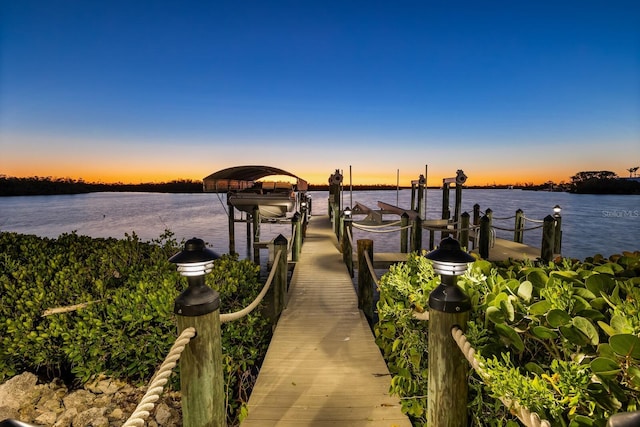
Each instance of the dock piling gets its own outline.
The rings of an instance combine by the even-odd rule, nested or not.
[[[358,266],[358,308],[362,309],[371,326],[373,319],[373,282],[365,256],[365,252],[369,255],[369,259],[373,262],[373,240],[369,239],[359,239],[357,242]]]

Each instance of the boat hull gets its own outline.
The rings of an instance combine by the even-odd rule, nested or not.
[[[295,195],[283,194],[272,194],[264,195],[238,192],[229,195],[229,203],[237,209],[245,212],[252,213],[257,206],[261,217],[272,218],[276,218],[285,216],[287,212],[291,212],[295,206]]]

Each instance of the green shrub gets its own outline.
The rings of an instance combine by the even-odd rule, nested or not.
[[[481,260],[474,262],[458,282],[473,301],[466,335],[476,349],[487,375],[484,380],[474,373],[470,378],[469,417],[473,425],[506,425],[512,421],[507,409],[496,403],[495,397],[505,396],[517,400],[557,426],[604,426],[609,416],[620,411],[632,411],[640,407],[640,252],[626,253],[605,259],[599,255],[581,262],[562,258],[558,263],[543,264],[524,261],[510,261],[496,264]],[[393,266],[380,280],[379,322],[375,327],[376,339],[388,362],[392,377],[391,392],[402,398],[403,408],[416,425],[425,425],[426,419],[428,369],[427,362],[428,323],[412,317],[413,310],[421,311],[426,305],[428,294],[439,282],[427,259],[413,253],[406,264]]]
[[[147,383],[166,356],[177,337],[177,331],[173,308],[175,299],[186,286],[186,282],[167,259],[181,248],[168,230],[158,239],[151,242],[141,242],[135,234],[125,235],[124,239],[93,239],[73,233],[61,235],[57,240],[13,233],[0,233],[0,382],[24,371],[35,372],[47,379],[62,377],[68,382],[79,385],[101,374],[139,384]],[[269,323],[259,309],[242,319],[222,325],[222,339],[229,425],[236,423],[255,379],[256,368],[265,355],[271,332]],[[213,272],[206,276],[206,283],[221,293],[221,312],[233,312],[245,307],[256,297],[262,287],[258,277],[259,267],[252,262],[225,255],[215,262]],[[44,310],[88,302],[82,309],[43,317]],[[173,375],[170,387],[179,388],[178,375]]]

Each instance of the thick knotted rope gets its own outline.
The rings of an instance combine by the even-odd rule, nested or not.
[[[502,396],[500,399],[506,407],[528,427],[551,427],[549,421],[541,419],[537,413],[529,411],[527,408],[523,407],[517,402]],[[474,357],[476,352],[467,339],[460,327],[454,326],[451,331],[453,337],[455,341],[465,357],[473,368],[480,376],[483,380],[487,378],[487,375],[483,369],[479,361]]]
[[[276,254],[273,261],[272,267],[267,280],[263,288],[259,294],[251,304],[243,309],[232,313],[225,313],[220,315],[220,322],[224,323],[240,319],[248,314],[256,308],[262,300],[266,294],[274,278],[277,267],[279,260],[282,255],[282,250],[279,250]]]
[[[154,376],[149,385],[147,391],[134,411],[123,425],[123,427],[138,426],[143,426],[146,419],[149,415],[163,391],[165,385],[182,352],[191,339],[196,335],[196,330],[192,326],[183,330],[173,345],[169,353]]]

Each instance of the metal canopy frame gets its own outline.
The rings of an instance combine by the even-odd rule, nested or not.
[[[203,178],[203,188],[205,192],[224,192],[232,190],[240,190],[250,188],[256,180],[269,176],[278,175],[289,176],[297,179],[296,187],[298,191],[306,191],[308,186],[307,182],[296,175],[285,170],[269,166],[259,165],[247,165],[243,166],[237,166],[223,169]]]

